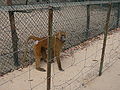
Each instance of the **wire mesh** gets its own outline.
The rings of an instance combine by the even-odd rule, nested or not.
[[[67,38],[64,46],[65,53],[60,57],[68,56],[72,62],[73,63],[68,63],[68,65],[63,64],[63,66],[66,72],[62,76],[67,75],[71,78],[66,78],[65,80],[61,80],[62,72],[60,72],[53,69],[57,67],[55,62],[52,67],[53,67],[52,77],[53,81],[52,82],[52,86],[51,90],[79,90],[79,88],[84,87],[87,82],[95,78],[98,74],[99,62],[96,62],[101,59],[100,58],[101,53],[102,43],[93,43],[96,45],[92,47],[92,49],[96,49],[95,52],[90,53],[92,52],[91,48],[89,51],[87,47],[83,47],[86,45],[89,46],[92,41],[87,41],[90,43],[83,43],[82,47],[77,45],[96,36],[97,40],[99,39],[99,34],[103,33],[106,17],[108,8],[107,5],[100,4],[96,5],[90,4],[89,10],[90,14],[90,22],[89,29],[87,32],[87,9],[88,3],[86,2],[79,3],[79,2],[72,3],[72,0],[64,3],[54,3],[52,4],[48,2],[41,2],[37,3],[37,1],[32,2],[34,1],[30,0],[28,4],[36,4],[38,5],[24,6],[26,3],[26,1],[19,0],[14,0],[12,4],[22,4],[22,5],[15,6],[11,7],[5,6],[5,2],[2,0],[0,4],[3,3],[2,6],[3,5],[0,9],[0,42],[0,73],[1,77],[4,74],[12,71],[17,72],[16,69],[20,68],[21,67],[29,65],[30,66],[29,70],[25,70],[24,72],[16,74],[17,73],[13,73],[11,78],[9,80],[9,78],[0,83],[0,87],[10,83],[16,79],[17,77],[22,76],[28,77],[28,81],[26,80],[27,85],[29,85],[30,90],[45,90],[46,88],[46,78],[41,76],[46,74],[45,73],[40,76],[41,75],[37,75],[41,78],[36,78],[35,79],[34,70],[33,72],[34,67],[30,65],[33,64],[34,60],[33,50],[32,48],[34,44],[33,41],[29,42],[29,46],[28,47],[29,49],[27,53],[27,62],[25,63],[22,62],[23,57],[25,48],[25,43],[27,39],[30,35],[32,35],[40,37],[47,37],[48,29],[48,6],[51,5],[56,6],[60,6],[54,8],[53,25],[53,32],[55,33],[60,31],[64,31],[67,32]],[[104,70],[110,66],[111,66],[114,61],[115,63],[117,56],[118,58],[119,50],[119,33],[117,39],[113,39],[107,46],[108,46],[105,59],[110,58],[104,64]],[[12,42],[11,30],[10,26],[9,15],[8,11],[14,11],[14,16],[16,29],[19,40],[18,41],[18,51],[17,51],[13,52]],[[120,24],[120,17],[119,19],[117,15],[118,13],[118,7],[116,4],[116,6],[112,8],[112,10],[109,28],[111,30],[115,28],[120,26],[116,26],[118,20]],[[76,60],[75,54],[75,50],[79,49],[79,47],[81,47],[80,52],[82,48],[84,53],[84,54],[81,60]],[[13,53],[16,53],[14,52],[18,52],[18,57],[19,57],[18,61],[20,64],[19,68],[15,66],[14,63]],[[73,72],[75,68],[76,72],[73,73],[73,77],[68,75],[72,71],[68,70],[69,68],[73,67]],[[91,60],[91,57],[95,62],[94,64]],[[79,66],[80,69],[79,69],[74,66]],[[86,33],[88,33],[88,35],[86,38]],[[111,36],[114,38],[115,36],[116,35]],[[71,48],[75,46],[77,47],[73,48]],[[35,71],[36,73],[40,73],[36,71]],[[65,49],[68,49],[68,51],[66,50]],[[60,79],[57,81],[55,80]],[[62,62],[64,62],[63,59]],[[62,0],[60,1],[63,2]],[[45,4],[48,3],[50,4]],[[70,52],[69,50],[70,47]]]

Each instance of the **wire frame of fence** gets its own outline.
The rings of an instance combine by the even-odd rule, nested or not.
[[[47,37],[48,29],[48,7],[49,5],[54,7],[53,16],[53,34],[60,31],[64,31],[67,32],[67,39],[65,44],[64,49],[67,49],[80,44],[82,42],[99,35],[99,34],[103,33],[104,29],[105,22],[108,9],[108,5],[107,7],[108,2],[77,2],[73,2],[69,3],[63,3],[45,4],[31,5],[9,6],[1,6],[0,9],[0,17],[1,21],[0,28],[1,28],[0,39],[0,75],[7,73],[19,68],[19,67],[26,66],[33,63],[34,61],[34,56],[32,50],[33,43],[31,41],[29,44],[29,50],[27,58],[28,62],[27,62],[23,64],[22,61],[24,53],[25,48],[25,44],[24,44],[29,36],[30,35],[34,35],[40,37]],[[87,55],[88,51],[87,47],[85,50],[85,54],[84,59],[79,61],[75,60],[75,65],[74,63],[67,67],[64,67],[65,69],[66,70],[78,64],[79,66],[79,63],[84,65],[82,66],[74,76],[74,77],[59,83],[56,82],[56,78],[60,78],[61,74],[58,74],[62,72],[57,72],[54,70],[55,66],[55,64],[53,64],[53,72],[51,76],[52,80],[52,85],[51,90],[63,90],[72,89],[77,90],[87,82],[88,80],[80,79],[83,78],[90,78],[90,80],[97,76],[98,70],[100,68],[95,68],[99,66],[98,62],[90,65],[86,65],[86,63],[93,54],[94,56],[96,52],[101,51],[102,46],[100,49],[96,49],[95,53],[92,53],[92,55]],[[109,30],[116,28],[119,28],[120,19],[119,10],[119,1],[115,1],[116,5],[116,6],[112,7],[110,22],[109,26]],[[30,67],[29,70],[18,75],[7,81],[1,83],[0,86],[1,86],[17,77],[21,76],[24,73],[29,73],[30,87],[31,90],[36,90],[40,88],[41,86],[41,90],[47,89],[46,88],[46,83],[45,85],[46,78],[41,82],[37,81],[39,82],[36,84],[32,83],[31,77],[33,78],[31,73],[32,69]],[[113,50],[113,46],[108,54],[109,60],[109,61],[105,62],[104,68],[107,64],[112,65],[110,64],[114,62],[114,57],[110,56],[109,56],[111,53],[116,55],[115,56],[119,55],[114,52],[118,52],[119,48],[119,43]],[[13,32],[14,36],[15,34],[18,36],[16,38],[12,39],[14,37],[11,33],[11,32],[14,28],[15,32],[13,30]],[[14,44],[13,43],[14,39],[17,44],[15,44],[17,48],[17,52],[14,48]],[[114,45],[114,39],[111,45],[115,46]],[[18,54],[17,59],[15,58],[16,54]],[[70,54],[76,51],[72,50]],[[73,56],[72,59],[74,61],[75,56]],[[14,20],[10,20],[10,18],[14,18]],[[118,38],[115,42],[119,41],[119,38]],[[98,43],[95,43],[96,47],[97,47]],[[17,62],[19,66],[14,64]],[[77,88],[73,85],[77,84]],[[87,67],[91,68],[89,71]],[[100,5],[102,4],[103,6]],[[12,27],[11,25],[12,22]],[[17,41],[15,40],[18,39]],[[75,81],[78,80],[77,82]]]

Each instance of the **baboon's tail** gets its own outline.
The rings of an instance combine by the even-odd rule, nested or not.
[[[28,61],[27,56],[29,55],[27,55],[29,51],[28,48],[28,41],[31,40],[41,40],[41,38],[33,36],[29,36],[28,39],[24,42],[24,46],[23,57],[22,61],[23,60],[22,62],[24,62]]]
[[[46,39],[45,37],[41,38],[34,36],[29,36],[27,40],[24,44],[25,44],[25,48],[23,54],[23,62],[28,61],[27,58],[28,54],[27,56],[29,50],[28,49],[28,42],[29,40],[33,40],[38,41],[36,40],[40,41]]]
[[[34,36],[29,36],[27,40],[27,42],[32,39],[32,40],[36,40],[34,41],[38,40],[39,41],[45,38],[46,37],[41,38]]]

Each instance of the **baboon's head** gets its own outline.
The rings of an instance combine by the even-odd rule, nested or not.
[[[63,44],[66,40],[66,32],[60,31],[62,32],[59,32],[56,34],[56,38],[59,39]]]

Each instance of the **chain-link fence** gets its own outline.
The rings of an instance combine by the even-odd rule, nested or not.
[[[45,6],[45,5],[42,4],[38,5],[22,6],[24,5],[18,6],[9,7],[11,6],[1,6],[0,16],[1,20],[0,29],[1,27],[1,35],[0,33],[1,39],[1,46],[0,50],[1,56],[1,67],[0,72],[2,73],[7,72],[12,69],[14,68],[14,60],[12,59],[15,59],[13,54],[18,53],[18,61],[20,61],[22,59],[23,55],[22,53],[24,48],[24,43],[28,37],[30,35],[34,35],[40,37],[47,36],[47,31],[48,15],[48,11],[47,7],[49,4]],[[65,46],[66,49],[76,45],[88,39],[98,35],[98,34],[102,33],[104,28],[107,10],[107,6],[100,6],[98,2],[96,6],[94,2],[90,3],[93,5],[88,5],[87,1],[86,3],[82,2],[84,3],[69,3],[63,4],[65,3],[57,4],[50,4],[54,6],[55,6],[54,12],[53,23],[53,31],[56,32],[60,31],[64,31],[68,32],[67,39]],[[112,9],[112,11],[110,24],[110,28],[113,28],[118,27],[117,24],[119,20],[118,5],[117,3],[115,8],[114,6]],[[18,38],[17,42],[16,40],[17,45],[15,46],[13,46],[13,43],[14,39],[12,39],[13,37],[11,33],[12,32],[11,27],[12,26],[13,26],[15,30],[16,33],[14,33]],[[10,18],[11,18],[10,15],[11,12],[13,12],[14,17],[12,17],[13,21],[13,25],[11,25]],[[13,50],[13,47],[16,47],[18,51]],[[16,60],[15,64],[17,62]],[[15,28],[14,26],[15,24]]]
[[[53,3],[58,3],[65,2],[63,3],[70,2],[80,2],[85,0],[12,0],[14,6],[15,5],[24,5],[28,4],[26,5],[35,4],[40,4]],[[6,5],[6,4],[5,0],[1,0],[0,5]]]
[[[0,67],[0,75],[2,75],[8,72],[19,68],[19,67],[28,65],[28,63],[29,62],[27,62],[23,64],[22,60],[24,55],[25,45],[25,43],[27,39],[30,35],[32,35],[40,37],[47,37],[48,31],[48,7],[52,5],[54,9],[53,14],[53,32],[55,33],[60,31],[64,31],[67,32],[67,39],[65,43],[64,49],[67,49],[80,44],[81,43],[100,34],[104,32],[104,27],[107,15],[108,7],[108,1],[98,2],[73,2],[71,1],[63,3],[48,3],[40,4],[41,2],[39,4],[33,5],[25,5],[26,1],[22,2],[22,0],[19,1],[24,5],[4,6],[5,5],[11,5],[13,4],[8,2],[8,3],[3,0],[0,3],[4,3],[0,7],[0,38]],[[120,5],[120,1],[115,1],[111,2],[116,4],[112,7],[112,11],[111,15],[109,28],[110,30],[116,28],[120,27]],[[34,59],[33,51],[32,50],[33,42],[29,42],[29,50],[27,58],[27,59],[31,61],[29,63],[33,63]],[[15,0],[12,2],[14,3],[16,1]],[[34,1],[37,2],[37,1],[38,0]]]

